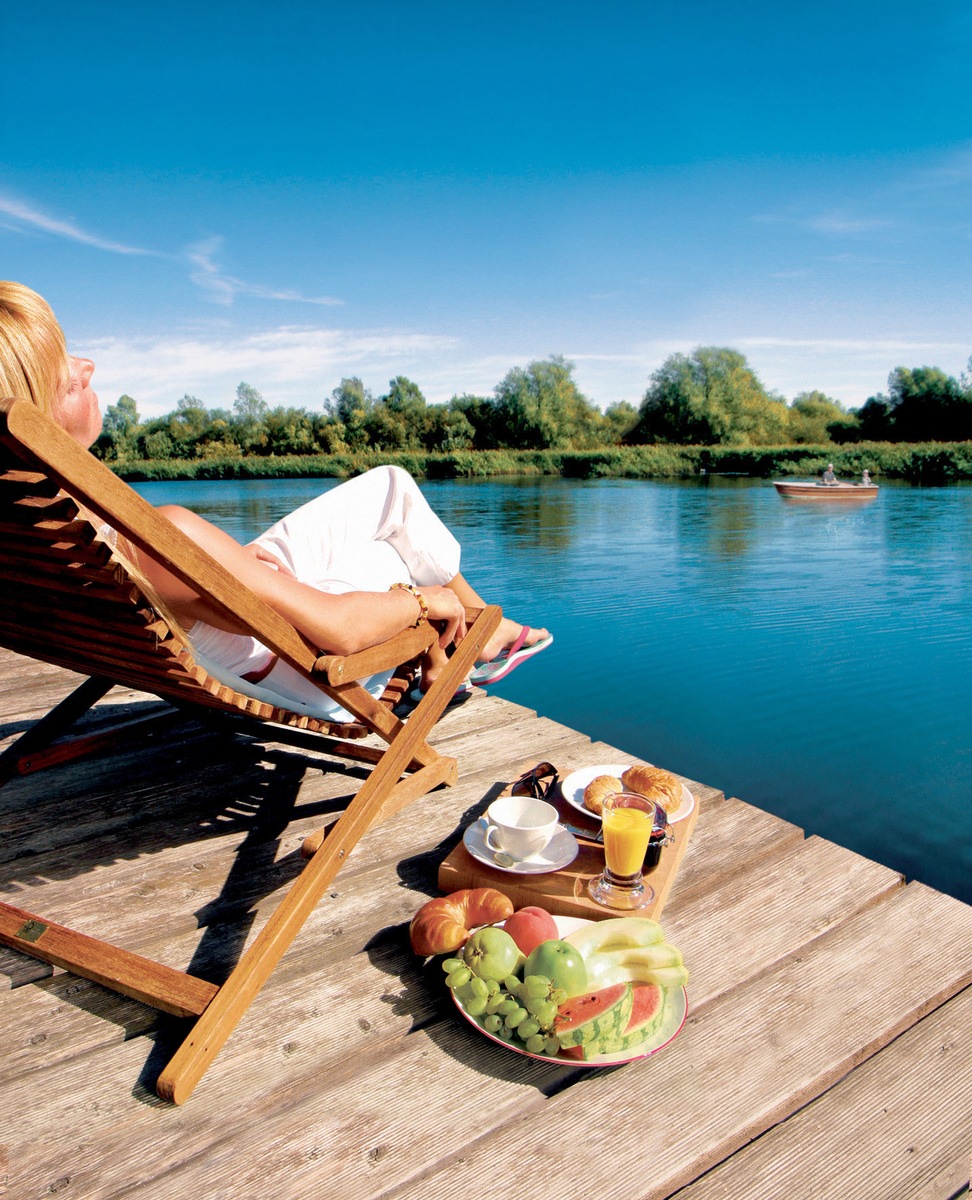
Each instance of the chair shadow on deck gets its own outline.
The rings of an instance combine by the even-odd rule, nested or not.
[[[131,862],[239,832],[245,836],[219,898],[219,912],[231,911],[234,891],[254,893],[254,884],[265,876],[253,857],[260,845],[292,823],[340,814],[366,773],[362,768],[326,759],[318,764],[306,754],[209,729],[191,718],[173,712],[175,739],[136,735],[123,751],[58,768],[54,786],[50,773],[14,778],[0,793],[0,891],[11,900],[26,900],[32,887],[81,876],[111,864]],[[298,804],[298,794],[304,779],[317,770],[349,784],[335,799]],[[278,879],[268,883],[268,891],[288,881],[294,872],[282,873],[278,863]],[[243,861],[251,861],[254,872],[247,890]]]

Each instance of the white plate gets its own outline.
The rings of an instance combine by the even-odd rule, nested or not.
[[[541,853],[522,860],[512,860],[511,865],[503,866],[498,863],[494,854],[487,846],[485,840],[485,827],[479,820],[467,826],[463,836],[464,845],[473,858],[486,865],[503,872],[517,874],[538,874],[562,869],[575,859],[578,853],[578,843],[571,833],[559,826],[551,840]]]
[[[622,775],[633,764],[628,763],[620,765],[614,764],[584,768],[571,773],[562,780],[560,784],[562,794],[567,802],[590,817],[596,817],[583,803],[583,793],[588,784],[599,775],[609,775],[620,779]],[[695,803],[695,798],[689,789],[682,783],[682,798],[676,809],[668,815],[668,823],[673,823],[683,819],[691,813]]]
[[[454,992],[450,993],[461,1015],[481,1034],[498,1045],[524,1056],[548,1063],[555,1063],[573,1067],[599,1067],[620,1065],[645,1058],[669,1044],[680,1031],[687,1015],[687,997],[684,987],[663,988],[665,1006],[662,1019],[646,1040],[632,1050],[602,1055],[587,1061],[581,1060],[562,1054],[555,1055],[533,1054],[522,1045],[506,1041],[484,1029],[479,1019],[466,1012],[461,1002]],[[586,919],[556,916],[558,937],[564,937],[578,928],[593,923]]]

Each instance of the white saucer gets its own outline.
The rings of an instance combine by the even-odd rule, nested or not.
[[[629,763],[624,765],[612,764],[585,768],[575,771],[562,780],[560,784],[562,795],[567,802],[589,817],[593,816],[583,803],[583,794],[586,787],[598,775],[609,775],[618,778],[633,764]],[[673,824],[687,817],[694,809],[695,799],[690,790],[682,783],[682,797],[677,807],[667,815],[668,824]]]
[[[485,844],[485,827],[477,820],[466,827],[463,837],[463,842],[470,855],[478,861],[499,871],[517,874],[537,874],[558,870],[568,865],[577,856],[579,848],[576,840],[570,832],[559,826],[551,840],[541,853],[524,860],[515,860],[505,866],[498,863],[494,854]]]

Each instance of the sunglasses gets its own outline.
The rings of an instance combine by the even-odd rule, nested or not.
[[[523,775],[512,785],[511,796],[529,796],[536,799],[545,799],[550,791],[556,786],[559,780],[559,774],[550,762],[542,762]]]

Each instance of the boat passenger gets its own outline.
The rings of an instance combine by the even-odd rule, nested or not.
[[[862,473],[861,485],[867,487],[872,486],[872,482],[868,470],[864,469]]]
[[[833,463],[828,463],[826,470],[822,473],[821,482],[826,485],[833,485],[837,483],[837,479],[833,467]]]
[[[227,533],[187,508],[166,504],[158,509],[321,650],[347,655],[377,644],[429,617],[441,634],[422,664],[421,689],[426,691],[446,664],[449,648],[466,636],[465,608],[482,608],[486,603],[460,571],[460,544],[431,508],[412,477],[399,467],[382,466],[336,486],[283,518],[248,545],[240,545]],[[256,698],[328,720],[351,720],[345,710],[145,552],[119,545],[112,529],[101,530],[131,562],[186,633],[198,662],[223,683]],[[45,300],[22,284],[0,281],[0,395],[29,398],[86,449],[101,434],[102,417],[91,381],[96,365],[89,359],[69,355],[61,328]],[[526,627],[506,617],[484,647],[472,680],[478,683],[494,683],[553,641],[546,629]],[[361,682],[375,695],[381,695],[390,671]]]

